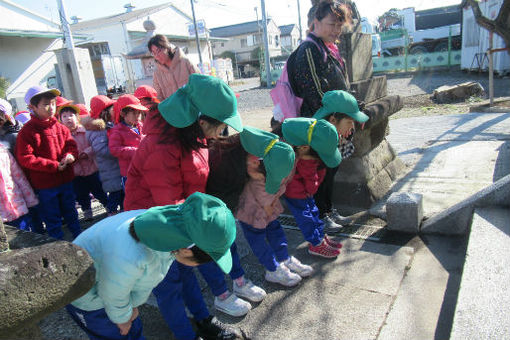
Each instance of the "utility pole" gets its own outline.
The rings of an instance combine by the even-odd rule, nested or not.
[[[74,50],[74,43],[71,32],[70,26],[68,22],[64,5],[63,0],[57,0],[59,15],[60,20],[62,29],[64,35],[66,48],[69,50]]]
[[[265,6],[265,0],[261,0],[262,19],[263,21],[264,38],[265,52],[265,58],[266,84],[267,88],[271,88],[271,73],[270,75],[271,69],[270,61],[269,48],[268,38],[267,25],[267,20]]]
[[[199,57],[200,67],[199,67],[202,72],[203,72],[203,63],[201,53],[200,45],[196,20],[194,6],[193,1],[195,0],[190,0],[192,12],[195,35],[198,53]]]
[[[299,42],[303,41],[302,40],[302,28],[301,17],[300,6],[300,2],[301,1],[297,0],[298,17],[299,31]]]

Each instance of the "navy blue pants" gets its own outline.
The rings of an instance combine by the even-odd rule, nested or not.
[[[130,329],[127,335],[123,336],[120,334],[120,330],[117,325],[110,320],[107,315],[104,308],[102,309],[91,311],[84,311],[70,304],[66,306],[67,312],[83,331],[87,334],[90,339],[97,340],[104,340],[108,339],[117,340],[144,340],[145,338],[142,333],[142,323],[140,317],[138,317],[133,321]]]
[[[116,212],[125,210],[123,208],[123,204],[125,193],[124,195],[124,190],[119,190],[112,192],[108,192],[107,197],[107,203],[106,208],[109,213]]]
[[[287,204],[287,206],[292,213],[300,230],[306,240],[314,246],[319,245],[324,237],[324,223],[319,217],[319,210],[316,205],[314,199],[310,197],[303,199],[294,199],[283,196]]]
[[[155,296],[161,313],[177,340],[191,340],[195,339],[196,335],[188,318],[185,311],[186,305],[197,321],[203,320],[209,316],[209,312],[203,299],[198,282],[193,272],[193,267],[187,266],[182,264],[177,261],[174,261],[164,279],[152,290]]]
[[[46,225],[46,229],[49,236],[59,239],[63,239],[62,222],[62,216],[75,239],[81,232],[81,228],[78,219],[78,214],[75,205],[75,196],[72,182],[70,182],[53,188],[36,190],[40,201],[38,208],[39,215]]]
[[[91,201],[90,192],[97,199],[99,200],[104,207],[107,207],[107,197],[104,191],[103,191],[98,172],[96,172],[88,176],[75,176],[73,183],[74,189],[76,196],[76,200],[80,205],[82,210],[91,210]]]
[[[267,225],[265,229],[254,228],[253,226],[239,221],[246,239],[255,255],[263,266],[269,271],[275,271],[278,266],[278,262],[286,261],[289,257],[286,237],[283,228],[278,220],[274,220]]]
[[[29,213],[26,214],[14,220],[13,220],[6,223],[10,225],[16,227],[21,230],[31,232],[35,232],[35,229],[32,223],[32,219]]]
[[[225,276],[223,272],[214,261],[212,261],[198,266],[198,269],[201,273],[211,290],[214,296],[218,296],[222,294],[228,290],[225,279]],[[229,274],[232,280],[239,278],[244,275],[244,271],[241,265],[240,260],[235,242],[231,245],[232,264],[232,268]]]
[[[33,207],[29,208],[29,213],[31,220],[33,231],[39,234],[44,234],[45,232],[42,219],[41,218],[39,212],[39,203],[38,205]]]

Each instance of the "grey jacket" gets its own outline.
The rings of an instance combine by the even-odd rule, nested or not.
[[[121,182],[121,178],[119,164],[117,158],[111,155],[109,151],[108,144],[107,130],[105,122],[101,119],[96,119],[85,122],[82,122],[86,129],[86,136],[94,152],[99,172],[100,179],[102,183],[103,190],[106,192],[114,192],[122,189]]]

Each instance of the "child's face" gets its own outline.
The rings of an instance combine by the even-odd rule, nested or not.
[[[349,117],[347,118],[337,119],[333,116],[329,117],[329,122],[333,125],[334,125],[338,133],[339,137],[343,137],[346,138],[352,134],[354,130],[354,121],[353,119]]]
[[[62,123],[71,130],[77,129],[78,123],[77,115],[71,110],[70,110],[65,109],[61,111],[60,115]]]
[[[265,180],[265,176],[264,175],[259,169],[260,165],[260,161],[258,157],[254,156],[255,155],[248,154],[246,158],[246,162],[247,172],[250,177],[251,178],[257,180]]]
[[[30,104],[28,106],[33,112],[36,116],[43,120],[45,120],[53,116],[56,112],[56,98],[48,99],[50,98],[42,98],[39,102],[37,106]]]
[[[296,154],[297,158],[304,159],[316,159],[318,158],[311,154],[310,149],[311,149],[309,145],[301,145],[303,146],[298,146],[296,149]]]
[[[125,123],[131,126],[133,126],[137,125],[137,123],[141,121],[142,117],[142,112],[138,110],[130,109],[127,113],[123,112],[121,112],[121,116],[123,117]]]
[[[216,125],[216,126],[204,120],[199,120],[199,124],[206,138],[214,138],[219,137],[224,130],[227,124],[223,123]]]

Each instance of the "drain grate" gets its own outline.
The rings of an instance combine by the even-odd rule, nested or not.
[[[354,223],[349,225],[345,225],[339,233],[335,234],[335,236],[341,236],[350,238],[363,239],[374,241],[380,241],[382,237],[386,231],[384,228],[378,227],[368,226]],[[278,220],[282,225],[285,229],[299,230],[297,225],[293,216],[289,215],[279,215]]]

